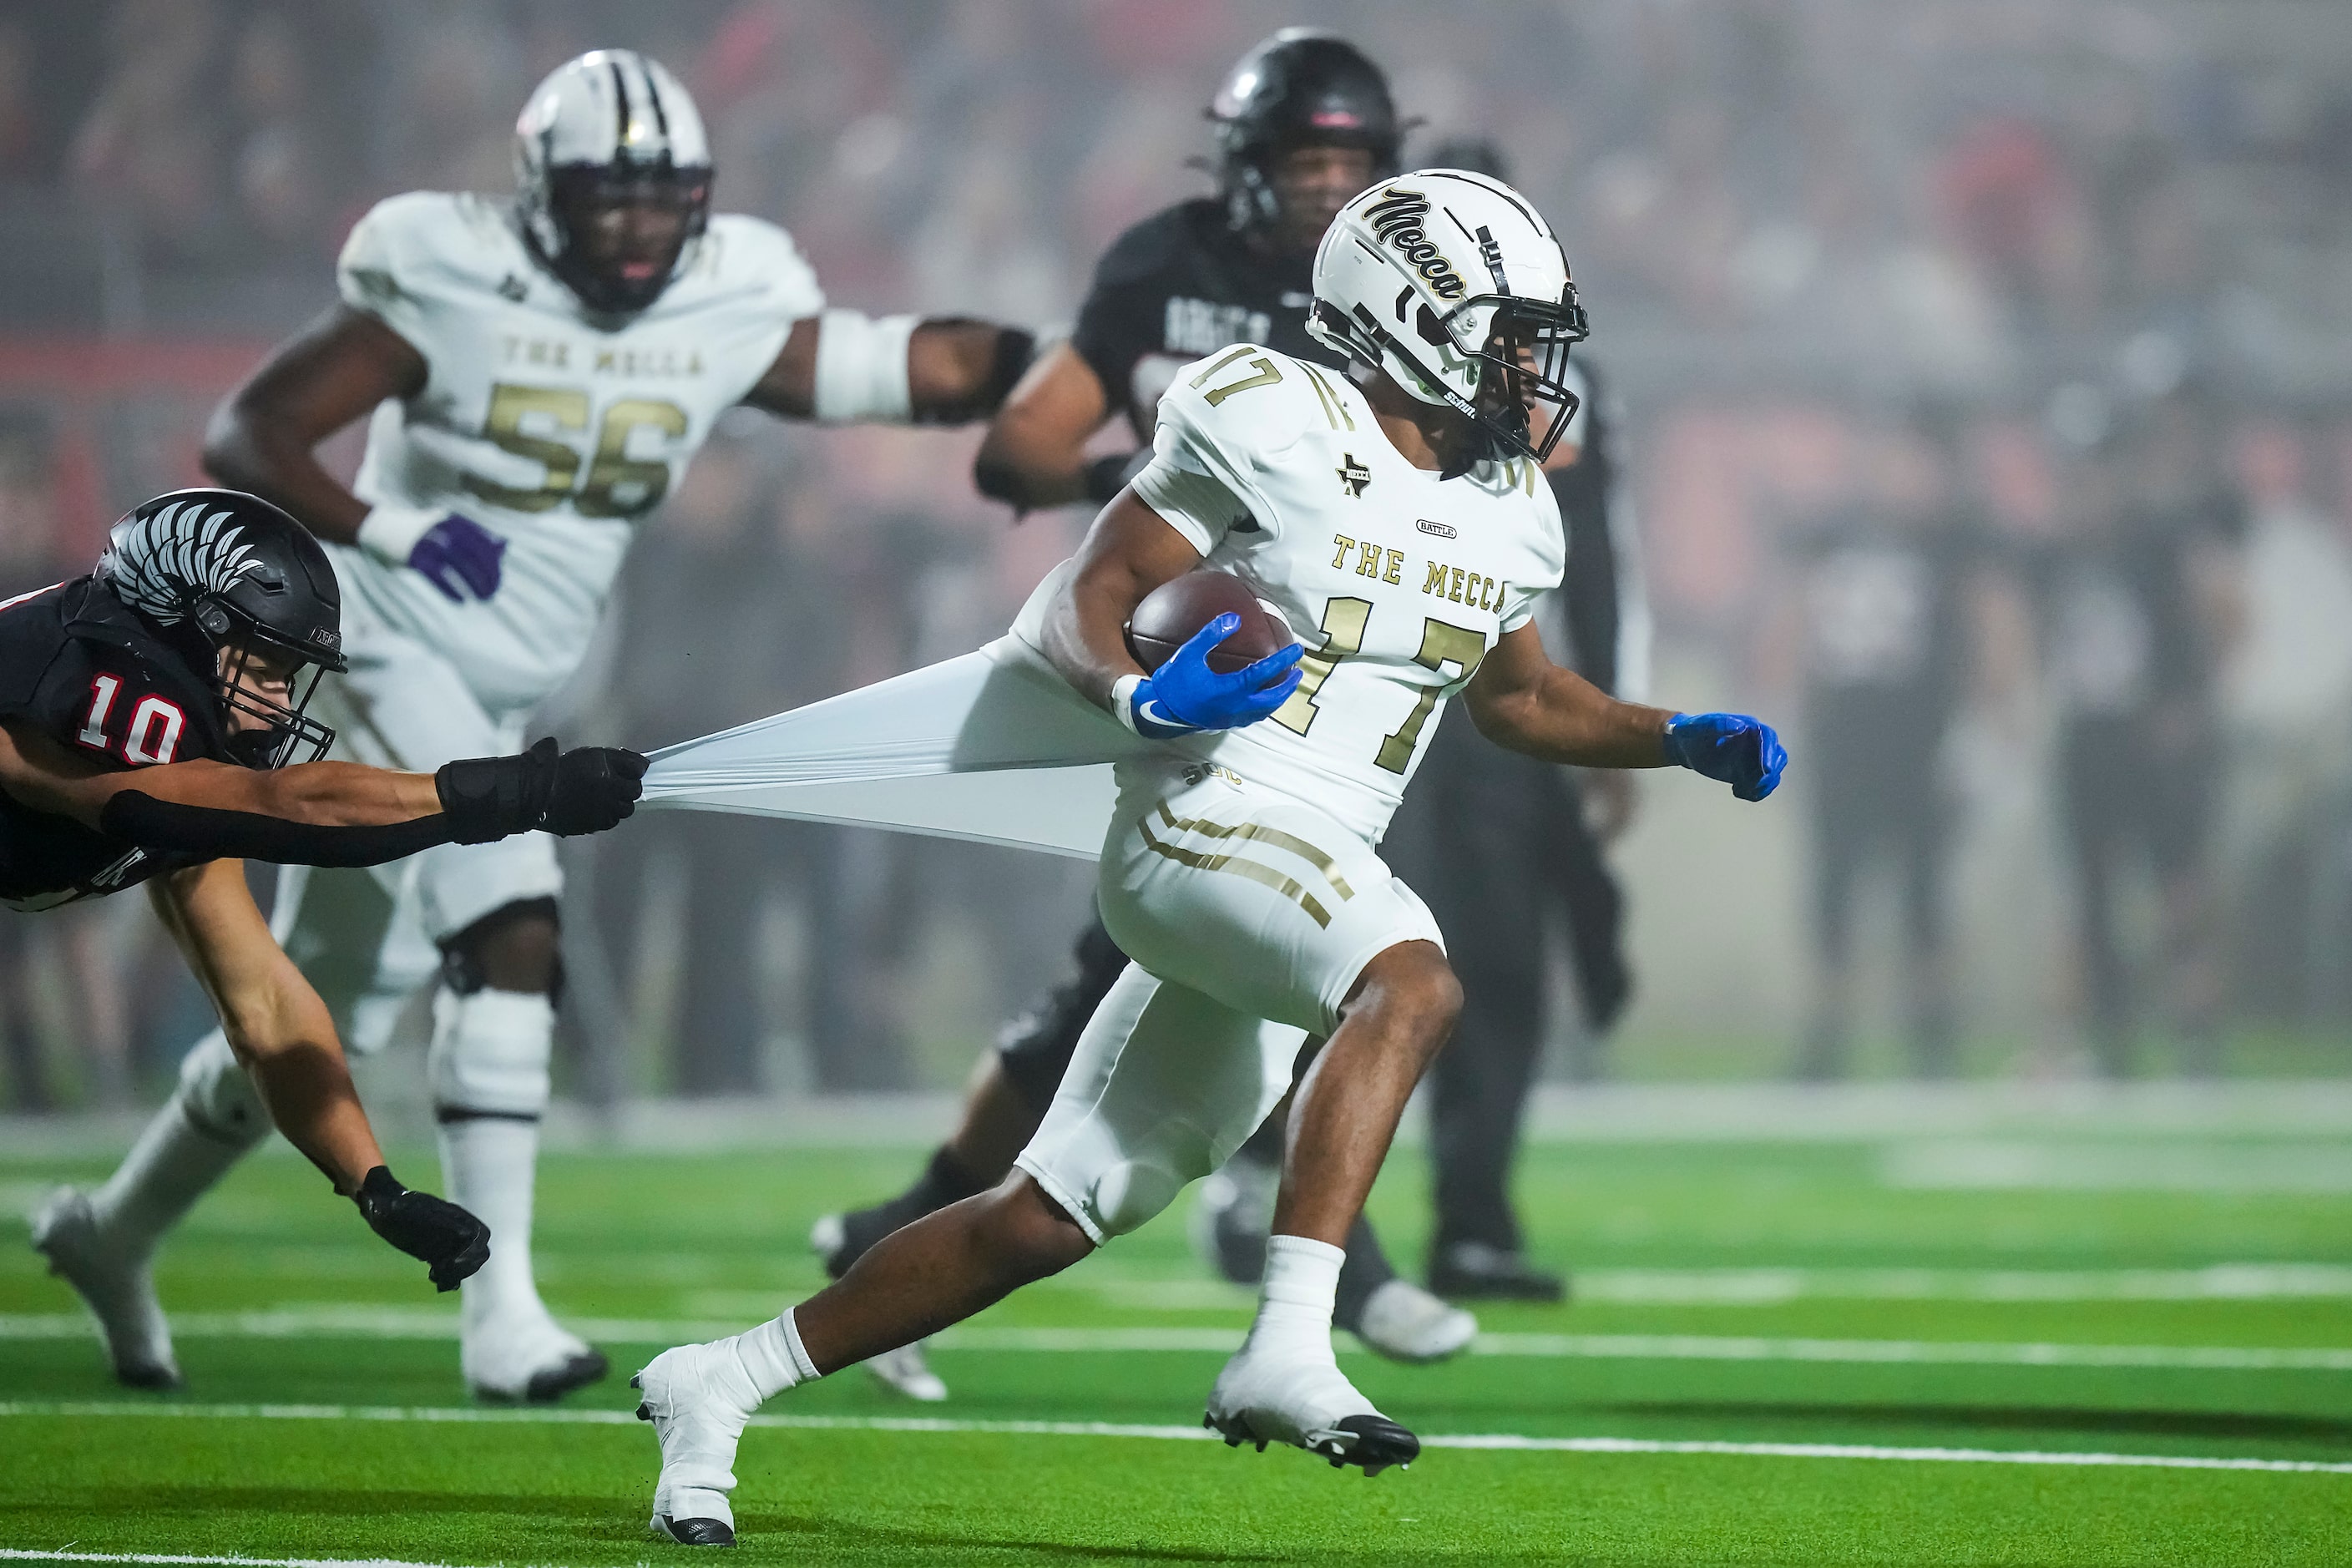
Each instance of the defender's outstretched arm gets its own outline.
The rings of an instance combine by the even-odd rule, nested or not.
[[[274,940],[248,889],[242,862],[223,860],[179,871],[151,884],[153,906],[219,1014],[224,1031],[279,1131],[346,1195],[355,1193],[369,1172],[385,1161],[352,1085],[338,1036],[325,1005]]]
[[[489,1232],[473,1215],[439,1198],[406,1189],[392,1176],[351,1079],[344,1053],[325,1005],[275,941],[252,898],[240,862],[223,859],[176,872],[150,885],[154,907],[218,1012],[225,1036],[279,1131],[328,1176],[339,1194],[354,1199],[368,1225],[387,1243],[425,1263],[437,1289],[450,1290],[487,1261]]]
[[[559,755],[551,740],[520,755],[450,763],[435,774],[404,773],[340,762],[320,762],[266,771],[204,759],[132,770],[106,770],[26,726],[0,723],[0,789],[20,803],[143,847],[179,853],[327,866],[375,865],[445,843],[485,841],[535,828],[564,834],[603,831],[633,814],[646,761],[637,752],[586,747]]]
[[[962,317],[919,319],[908,314],[871,320],[854,310],[832,310],[795,322],[777,357],[743,401],[785,417],[838,423],[961,424],[993,414],[1027,367],[1034,349],[1034,335],[1017,327]]]

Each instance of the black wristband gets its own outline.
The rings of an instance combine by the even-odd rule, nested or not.
[[[520,755],[457,761],[444,765],[436,774],[436,792],[449,826],[450,841],[461,844],[486,843],[530,829],[543,817],[553,787],[557,749],[553,738],[546,738]]]
[[[298,823],[269,816],[158,800],[138,790],[121,790],[110,798],[100,814],[100,827],[107,836],[144,848],[217,858],[243,858],[275,864],[350,868],[380,865],[450,841],[451,820],[446,816],[431,816],[391,825],[351,826]]]
[[[349,1195],[362,1211],[398,1197],[407,1190],[394,1177],[386,1165],[376,1165],[365,1173],[357,1188]]]
[[[1037,341],[1034,333],[1019,327],[1003,326],[999,331],[986,389],[982,392],[986,413],[994,414],[1026,372],[1036,355]]]

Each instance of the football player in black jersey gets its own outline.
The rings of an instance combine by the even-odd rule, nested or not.
[[[558,756],[551,741],[523,755],[455,763],[430,776],[318,761],[332,734],[305,711],[321,673],[341,668],[339,587],[324,552],[289,515],[242,492],[199,489],[160,496],[124,518],[93,574],[0,603],[0,904],[35,910],[149,882],[160,915],[208,994],[274,1122],[393,1245],[427,1263],[436,1286],[449,1290],[488,1259],[488,1230],[464,1208],[404,1187],[392,1177],[356,1095],[327,1009],[278,947],[250,894],[240,860],[358,867],[388,861],[438,843],[484,841],[534,828],[577,833],[608,828],[633,811],[646,762],[635,753],[591,748]],[[112,1320],[84,1285],[106,1268],[89,1251],[90,1200],[49,1204],[35,1221],[34,1242],[97,1310],[123,1382],[162,1387],[178,1381],[168,1357],[124,1352],[148,1342],[150,1325]]]
[[[1179,367],[1235,342],[1255,342],[1343,372],[1342,359],[1306,332],[1313,259],[1323,233],[1349,197],[1398,171],[1402,129],[1382,71],[1344,38],[1314,28],[1286,28],[1257,45],[1230,72],[1208,110],[1218,137],[1218,193],[1177,204],[1129,228],[1102,258],[1071,338],[1043,353],[1012,393],[989,429],[974,465],[979,489],[1022,510],[1110,500],[1150,453],[1158,401]],[[811,1240],[835,1278],[889,1231],[1000,1182],[1047,1110],[1085,1024],[1128,962],[1097,920],[1076,942],[1077,977],[1006,1028],[958,1129],[910,1188],[885,1204],[821,1219]],[[1454,1354],[1476,1333],[1475,1319],[1396,1276],[1368,1222],[1360,1218],[1348,1241],[1335,1321],[1392,1359],[1425,1363]],[[1202,1242],[1229,1279],[1254,1282],[1260,1274],[1281,1153],[1284,1111],[1279,1109],[1222,1174],[1204,1185]],[[919,1399],[945,1395],[912,1345],[868,1363],[878,1377]],[[1123,417],[1139,445],[1134,452],[1089,459],[1087,446],[1113,417]]]

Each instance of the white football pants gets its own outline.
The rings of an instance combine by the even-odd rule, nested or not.
[[[1166,1207],[1184,1186],[1220,1167],[1289,1090],[1298,1050],[1309,1036],[1328,1036],[1359,975],[1376,954],[1404,941],[1444,942],[1426,907],[1363,840],[1313,806],[1206,764],[1174,776],[1123,766],[1121,798],[1101,858],[1097,895],[1106,927],[1132,961],[1087,1025],[1045,1121],[1017,1161],[1097,1244],[1134,1229]]]

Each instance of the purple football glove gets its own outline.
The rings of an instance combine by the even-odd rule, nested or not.
[[[453,511],[421,536],[409,552],[406,564],[425,575],[446,598],[462,605],[468,597],[486,601],[495,595],[500,584],[502,557],[509,541]]]
[[[1718,713],[1678,714],[1669,724],[1663,738],[1668,761],[1713,779],[1730,784],[1737,798],[1751,802],[1763,800],[1777,786],[1789,757],[1771,727],[1747,714]]]

